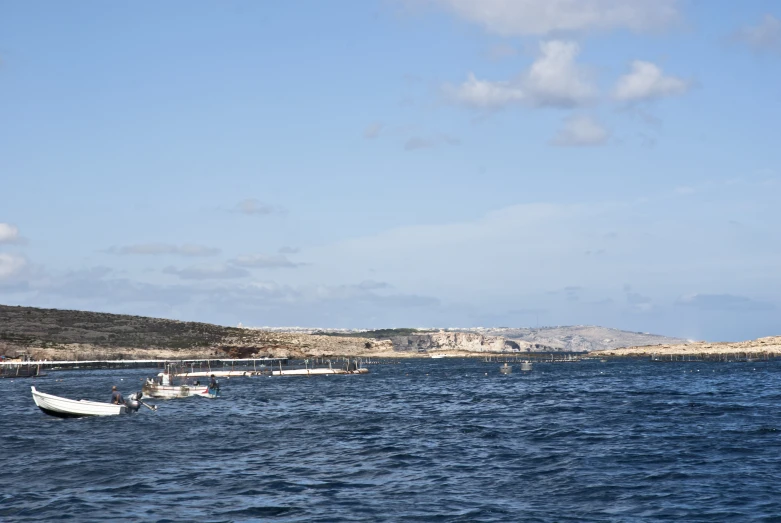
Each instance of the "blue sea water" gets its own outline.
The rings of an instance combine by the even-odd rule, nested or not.
[[[61,420],[44,415],[33,404],[29,387],[67,397],[108,401],[112,383],[127,394],[140,388],[141,380],[155,370],[66,371],[35,379],[0,380],[0,521],[398,521],[529,522],[640,521],[781,521],[781,362],[735,363],[658,363],[639,361],[536,364],[532,372],[501,376],[498,363],[444,358],[370,366],[371,374],[361,376],[261,377],[222,380],[221,399],[188,398],[158,403],[160,409],[122,417]]]

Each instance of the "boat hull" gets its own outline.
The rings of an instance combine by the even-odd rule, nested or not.
[[[151,384],[148,381],[142,388],[143,397],[155,399],[168,399],[181,398],[193,396],[197,396],[209,398],[215,398],[219,394],[210,391],[207,386],[182,385],[180,386],[170,386]]]
[[[112,416],[124,414],[128,411],[126,405],[119,405],[81,400],[73,400],[44,393],[37,391],[35,387],[31,387],[33,399],[36,405],[40,410],[49,415],[62,418],[75,418],[97,416]]]

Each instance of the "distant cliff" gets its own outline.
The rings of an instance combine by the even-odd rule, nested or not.
[[[483,334],[487,336],[501,336],[519,343],[527,343],[552,348],[562,351],[577,352],[610,349],[633,346],[687,343],[687,340],[641,332],[635,332],[597,326],[581,325],[573,326],[560,326],[533,328],[487,328],[461,329],[462,332],[473,332]]]
[[[387,329],[371,331],[356,331],[352,333],[341,331],[331,334],[342,336],[358,336],[391,341],[396,352],[434,352],[439,351],[462,352],[587,352],[629,346],[685,343],[682,339],[594,326],[564,326],[562,327],[524,328],[486,328],[426,330],[406,329]]]
[[[560,349],[538,343],[510,339],[500,336],[493,336],[469,332],[447,331],[442,330],[437,332],[395,336],[389,337],[395,351],[432,352],[440,351],[473,352],[533,352],[556,351]]]

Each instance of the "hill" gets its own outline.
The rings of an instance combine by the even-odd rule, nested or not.
[[[357,337],[322,336],[253,330],[195,322],[187,322],[147,317],[83,311],[6,306],[0,304],[0,355],[15,356],[22,350],[36,359],[79,360],[98,358],[190,358],[266,356],[291,357],[341,355],[352,356],[368,353],[392,352],[391,343]]]

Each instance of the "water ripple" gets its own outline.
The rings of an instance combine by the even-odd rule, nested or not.
[[[446,359],[374,366],[368,376],[301,378],[250,378],[225,380],[221,399],[191,398],[161,403],[157,414],[147,411],[121,418],[62,420],[47,417],[34,408],[27,380],[0,380],[4,408],[0,412],[0,521],[298,521],[337,522],[347,521],[548,522],[680,520],[687,521],[771,521],[781,512],[781,417],[776,406],[781,396],[781,362],[752,366],[692,363],[664,364],[647,362],[538,364],[531,373],[499,376],[498,365],[471,360]],[[140,370],[54,373],[35,382],[40,389],[63,397],[107,399],[112,383],[129,393],[150,371]]]

